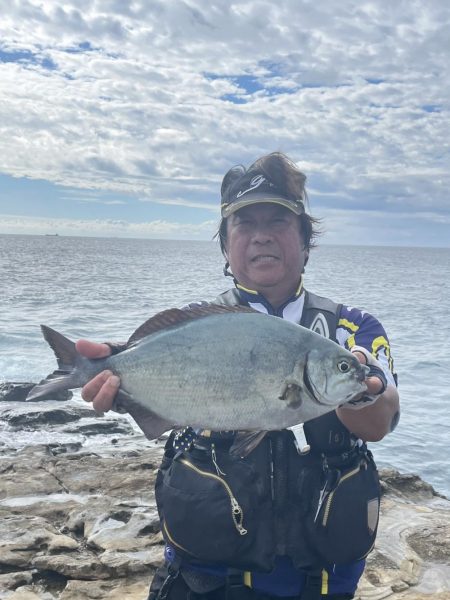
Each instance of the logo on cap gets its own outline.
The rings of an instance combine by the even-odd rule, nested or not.
[[[239,191],[236,195],[236,199],[241,197],[247,193],[256,189],[263,183],[267,181],[265,177],[262,175],[256,175],[258,176],[253,177],[250,182],[250,187],[242,191],[243,190]]]

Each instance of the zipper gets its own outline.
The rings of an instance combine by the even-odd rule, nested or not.
[[[358,465],[355,469],[342,476],[333,491],[331,491],[326,502],[325,507],[322,523],[323,526],[326,526],[328,519],[332,501],[335,493],[338,488],[341,484],[343,482],[356,474],[360,471],[361,465]]]
[[[173,539],[168,530],[166,522],[164,520],[163,525],[163,529],[166,534],[167,537],[171,544],[177,547],[185,552],[189,554],[189,551],[181,545],[179,544]]]
[[[226,481],[218,475],[200,469],[185,459],[180,459],[180,462],[197,473],[202,476],[209,477],[221,483],[229,496],[231,507],[231,514],[236,529],[240,535],[245,535],[249,532],[244,528],[243,523],[244,516],[243,511],[233,494],[232,490]]]
[[[270,489],[272,502],[274,502],[275,496],[274,472],[274,466],[273,447],[272,440],[273,439],[269,438],[269,453],[270,457],[269,459],[270,479]]]

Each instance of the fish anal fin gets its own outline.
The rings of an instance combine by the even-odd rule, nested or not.
[[[151,440],[159,438],[165,432],[173,428],[173,425],[158,415],[143,406],[139,403],[129,394],[124,389],[119,389],[115,397],[112,409],[117,412],[130,414],[147,438]]]
[[[136,329],[127,342],[127,347],[143,338],[155,333],[178,325],[184,322],[190,321],[209,316],[214,314],[239,313],[249,312],[259,314],[253,308],[242,306],[229,306],[205,303],[200,305],[191,305],[184,309],[173,308],[165,310],[153,316]]]
[[[267,431],[238,431],[229,450],[230,455],[236,458],[244,458],[255,449],[266,435]]]

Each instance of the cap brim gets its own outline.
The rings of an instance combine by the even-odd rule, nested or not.
[[[283,206],[287,208],[297,215],[303,214],[304,210],[303,203],[299,202],[297,203],[279,196],[264,194],[250,194],[248,197],[233,201],[227,204],[221,206],[221,214],[223,218],[226,218],[236,211],[249,205],[265,203],[276,204]]]

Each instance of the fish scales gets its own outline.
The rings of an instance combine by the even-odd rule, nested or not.
[[[188,410],[190,425],[212,428],[260,428],[264,422],[274,422],[275,429],[286,425],[285,419],[292,420],[292,409],[287,409],[279,399],[285,378],[293,372],[294,365],[305,357],[307,351],[301,349],[297,327],[280,327],[284,322],[280,320],[264,320],[265,327],[261,327],[261,316],[257,314],[237,313],[226,316],[217,315],[185,323],[170,330],[143,339],[136,347],[118,355],[112,360],[110,366],[121,378],[123,389],[136,399],[148,397],[148,403],[156,413],[163,414],[176,425],[185,423]],[[284,407],[286,418],[280,411]]]

